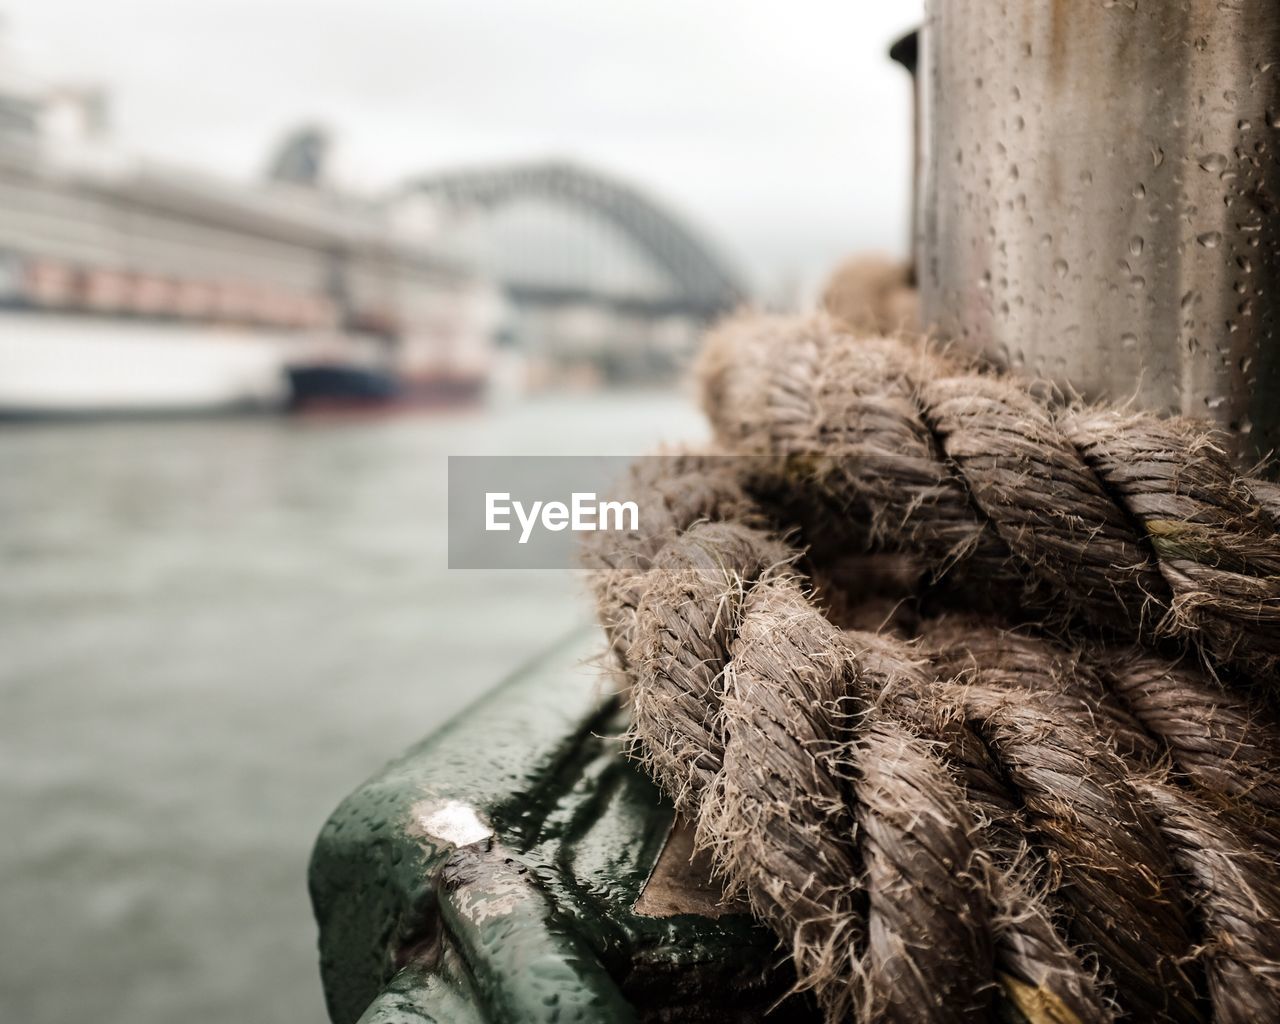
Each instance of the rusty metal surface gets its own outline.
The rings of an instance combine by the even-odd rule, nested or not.
[[[1089,397],[1132,399],[1141,408],[1206,417],[1233,431],[1244,454],[1265,452],[1280,443],[1280,9],[1275,0],[1043,0],[1016,4],[971,0],[928,0],[920,54],[921,145],[915,252],[926,322],[1020,370],[1068,383]]]
[[[707,849],[695,849],[695,827],[687,819],[677,816],[671,824],[662,850],[633,907],[633,912],[639,916],[662,918],[691,914],[714,919],[729,914],[750,914],[750,906],[742,897],[731,899],[726,896],[722,885],[714,876],[712,859]]]

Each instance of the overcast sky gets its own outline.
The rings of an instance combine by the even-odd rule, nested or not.
[[[302,120],[318,120],[335,131],[342,174],[361,188],[388,185],[413,172],[507,159],[567,156],[623,176],[687,215],[762,282],[814,274],[848,250],[905,250],[909,180],[910,94],[907,73],[886,58],[889,43],[921,18],[922,0],[894,3],[836,0],[262,0],[0,0],[8,40],[44,78],[105,84],[112,92],[115,131],[126,147],[238,177],[256,174],[281,131]]]

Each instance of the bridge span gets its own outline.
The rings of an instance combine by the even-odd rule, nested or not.
[[[489,238],[490,268],[519,303],[555,306],[585,301],[635,313],[662,316],[682,314],[707,320],[745,303],[750,293],[739,274],[708,240],[676,214],[640,190],[599,171],[562,161],[544,161],[456,171],[418,177],[404,185],[404,194],[427,198],[435,204],[446,238],[453,232],[476,234],[476,221],[486,221],[501,237],[503,216],[521,208],[539,207],[578,221],[583,230],[577,244],[591,250],[586,273],[574,273],[573,262],[531,243],[528,254],[514,258],[510,248]],[[630,249],[631,271],[604,281],[594,270],[623,255],[618,249]],[[588,234],[602,230],[613,238],[589,240]]]

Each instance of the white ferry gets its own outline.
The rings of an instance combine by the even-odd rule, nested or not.
[[[122,156],[105,138],[104,101],[96,91],[40,88],[8,69],[0,53],[0,418],[195,413],[294,406],[467,400],[478,396],[487,378],[500,299],[496,288],[440,255],[396,223],[389,208],[326,188],[315,179],[318,136],[301,132],[283,151],[270,180],[245,185]]]

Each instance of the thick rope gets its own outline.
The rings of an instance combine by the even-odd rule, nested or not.
[[[1274,831],[1252,827],[1240,832],[1231,820],[1246,806],[1258,810],[1246,796],[1253,781],[1265,803],[1276,780],[1273,758],[1260,757],[1264,744],[1275,732],[1229,700],[1224,711],[1212,702],[1209,689],[1188,670],[1162,664],[1146,655],[1108,660],[1133,697],[1136,717],[1114,708],[1114,696],[1075,657],[1049,643],[969,625],[962,638],[955,623],[930,636],[933,642],[944,641],[949,652],[963,651],[984,681],[995,681],[1010,692],[1036,693],[1036,707],[1056,707],[1055,744],[1109,743],[1137,767],[1157,768],[1162,740],[1199,792],[1185,793],[1165,771],[1122,772],[1124,782],[1147,807],[1193,902],[1215,1021],[1280,1020],[1280,883],[1275,872]],[[1187,724],[1207,718],[1210,728],[1196,730]],[[1145,872],[1154,866],[1149,854],[1139,863]],[[1094,751],[1089,758],[1095,765],[1108,759]],[[1245,755],[1239,763],[1230,758],[1233,747]],[[1227,797],[1231,803],[1204,799],[1205,795]],[[1256,816],[1244,814],[1248,826],[1257,826]],[[1155,726],[1152,736],[1142,731],[1148,722]],[[1146,917],[1136,923],[1148,927],[1156,923]],[[1075,719],[1075,736],[1065,722]],[[1174,712],[1178,697],[1186,702]]]
[[[1238,828],[1269,848],[1280,863],[1280,729],[1267,711],[1222,691],[1192,665],[1167,661],[1135,649],[1093,651],[1090,656],[1110,693],[1122,702],[1147,734],[1154,738],[1167,753],[1174,769]]]
[[[704,394],[722,444],[765,460],[687,456],[637,467],[641,528],[625,536],[598,534],[589,552],[599,614],[632,702],[631,747],[709,848],[730,892],[741,892],[792,952],[801,989],[812,989],[829,1020],[1106,1022],[1116,1007],[1131,1020],[1280,1020],[1280,891],[1275,868],[1280,781],[1280,731],[1246,688],[1228,692],[1191,662],[1104,640],[1118,632],[1152,645],[1167,628],[1211,651],[1218,664],[1266,682],[1278,649],[1266,629],[1277,603],[1272,487],[1237,475],[1204,437],[1181,424],[1054,407],[1028,390],[898,342],[855,342],[819,320],[740,322],[706,360]],[[869,566],[861,551],[898,550],[955,589],[983,587],[983,610],[1029,601],[1059,640],[996,629],[989,621],[892,617],[920,639],[838,628],[816,604],[801,571],[823,579],[823,602],[856,622]],[[793,517],[810,546],[803,553],[780,539],[778,516]],[[1168,452],[1181,443],[1183,472]]]
[[[845,944],[851,953],[863,947],[851,970],[853,1000],[867,1020],[985,1020],[993,979],[991,911],[971,841],[972,819],[960,792],[926,744],[859,698],[862,688],[837,632],[809,603],[792,580],[759,583],[751,592],[725,674],[726,762],[708,824],[712,848],[721,848],[732,873],[737,851],[767,849],[808,828],[847,837],[861,870],[860,896],[867,922],[861,944]],[[817,787],[831,784],[825,815],[804,812]],[[780,771],[778,751],[791,749],[791,765]],[[795,870],[812,873],[812,863],[801,859]],[[766,889],[777,876],[765,874]],[[831,937],[844,938],[838,924]]]
[[[1272,493],[1266,484],[1241,478],[1204,430],[1183,422],[1056,406],[1030,388],[962,366],[917,345],[855,338],[821,316],[801,319],[753,317],[731,321],[709,336],[701,367],[704,406],[720,441],[732,452],[779,457],[774,484],[835,500],[848,511],[840,527],[861,526],[867,542],[914,553],[938,575],[966,562],[964,579],[1007,594],[1019,589],[1066,620],[1077,616],[1149,640],[1169,630],[1202,644],[1221,663],[1269,680],[1280,659],[1280,537],[1263,496]]]
[[[881,257],[864,255],[852,257],[834,271],[824,288],[821,300],[822,307],[850,330],[881,335],[889,335],[904,331],[915,332],[919,325],[919,306],[917,293],[911,284],[911,268],[906,264]]]
[[[970,833],[977,819],[928,743],[858,699],[859,671],[866,676],[861,691],[877,692],[887,660],[882,653],[856,661],[847,638],[825,620],[788,576],[777,574],[783,550],[765,534],[738,526],[696,523],[653,556],[634,621],[626,660],[632,671],[633,733],[638,753],[681,810],[698,821],[700,841],[715,852],[732,888],[745,890],[756,909],[791,944],[802,986],[816,988],[832,1020],[857,1007],[857,1019],[984,1020],[993,982],[992,944],[1005,993],[1016,1005],[1070,1007],[1075,1020],[1109,1020],[1091,980],[1055,930],[1033,887],[1017,873],[1004,874],[972,848]],[[605,607],[620,590],[610,584],[598,592]],[[909,652],[898,659],[909,670],[915,663]]]

